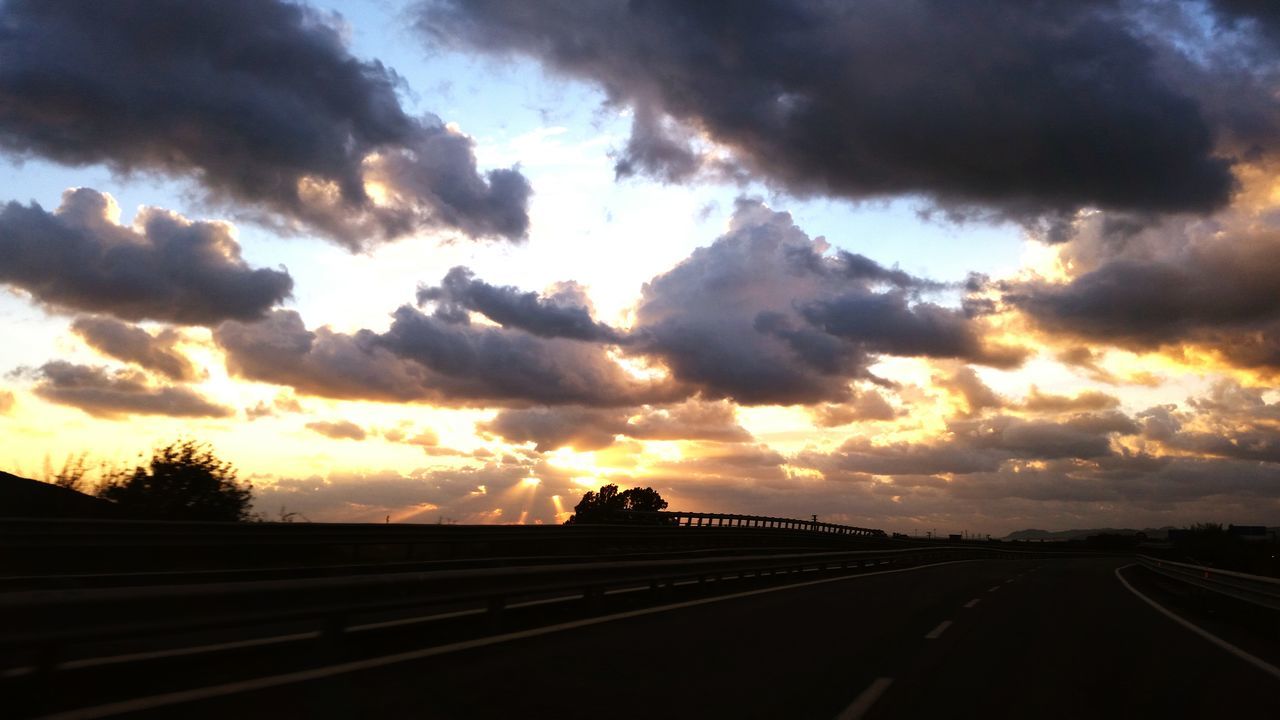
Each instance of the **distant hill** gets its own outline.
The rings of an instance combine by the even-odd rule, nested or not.
[[[125,517],[123,513],[112,503],[79,492],[0,471],[0,517],[19,518],[100,518],[104,519]]]
[[[1026,529],[1013,532],[1006,536],[1004,540],[1031,540],[1062,541],[1082,539],[1095,535],[1106,534],[1131,535],[1141,532],[1145,533],[1149,539],[1155,540],[1167,538],[1169,527],[1162,528],[1147,528],[1140,531],[1129,528],[1113,528],[1073,529],[1058,531],[1050,531],[1038,529]]]

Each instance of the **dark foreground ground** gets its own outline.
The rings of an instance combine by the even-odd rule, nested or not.
[[[164,707],[142,714],[149,717],[582,718],[722,717],[749,718],[1111,718],[1280,717],[1280,679],[1200,637],[1156,611],[1122,584],[1115,571],[1131,561],[1108,558],[965,562],[823,582],[596,623],[214,699]],[[1280,663],[1274,631],[1236,622],[1231,610],[1169,587],[1135,566],[1120,571],[1133,587],[1274,666]]]

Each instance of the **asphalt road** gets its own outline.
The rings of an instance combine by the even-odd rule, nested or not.
[[[1122,559],[1058,559],[1033,561],[977,561],[857,577],[715,601],[525,637],[394,664],[154,710],[153,717],[580,718],[726,717],[743,718],[918,718],[1280,717],[1280,680],[1219,648],[1157,612],[1123,586],[1113,570],[1130,562]],[[1154,594],[1157,590],[1134,568],[1124,571],[1136,587]]]

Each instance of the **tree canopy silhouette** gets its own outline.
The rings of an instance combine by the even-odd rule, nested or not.
[[[574,515],[567,520],[566,524],[598,522],[608,522],[613,514],[619,511],[659,511],[668,507],[667,501],[663,499],[658,492],[648,487],[643,488],[637,487],[620,492],[617,485],[609,484],[600,488],[599,492],[589,491],[584,494],[580,502],[575,506]]]
[[[248,519],[252,498],[252,485],[238,482],[236,469],[230,463],[217,459],[209,445],[188,439],[176,441],[165,447],[156,450],[146,467],[140,465],[131,470],[108,475],[98,491],[98,496],[111,501],[132,516],[149,519],[218,521],[242,521]]]

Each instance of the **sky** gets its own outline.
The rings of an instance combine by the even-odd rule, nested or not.
[[[675,510],[805,517],[901,532],[1003,534],[1023,528],[1159,527],[1204,522],[1276,524],[1280,495],[1280,181],[1280,10],[1238,0],[1027,2],[1013,0],[701,3],[614,0],[86,3],[0,0],[0,469],[42,479],[83,453],[101,476],[182,437],[206,442],[252,484],[261,516],[356,522],[552,523],[565,521],[584,492],[606,484],[654,487]]]

